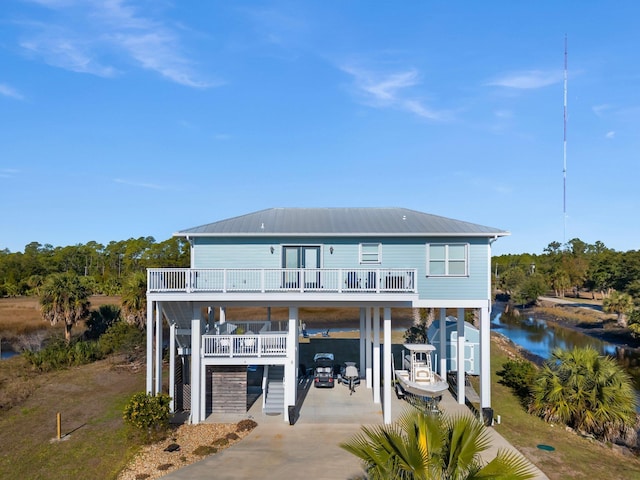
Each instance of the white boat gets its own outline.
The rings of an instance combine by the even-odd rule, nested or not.
[[[405,392],[418,396],[425,397],[440,397],[449,387],[447,382],[440,377],[437,373],[433,371],[431,364],[431,352],[435,350],[435,346],[428,344],[404,344],[404,348],[408,350],[407,356],[403,352],[402,369],[395,369],[395,377],[397,381],[397,385]]]

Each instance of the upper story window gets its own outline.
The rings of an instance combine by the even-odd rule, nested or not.
[[[427,276],[464,276],[468,275],[468,244],[427,244]]]
[[[382,247],[380,243],[361,243],[360,246],[360,263],[367,264],[377,264],[381,263],[381,247]]]

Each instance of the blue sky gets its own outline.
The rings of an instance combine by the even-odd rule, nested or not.
[[[0,249],[20,251],[31,241],[59,246],[151,236],[161,242],[179,230],[271,207],[336,207],[399,206],[507,230],[512,235],[495,242],[493,253],[541,253],[550,242],[577,238],[623,251],[639,248],[640,38],[640,2],[499,1],[483,2],[264,1],[250,2],[167,0],[3,0],[0,5]],[[563,78],[565,34],[568,40],[568,90],[566,216],[563,205]]]

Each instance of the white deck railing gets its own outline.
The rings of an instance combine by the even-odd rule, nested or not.
[[[218,292],[222,293],[233,292],[255,292],[259,293],[276,292],[284,292],[391,293],[416,293],[416,269],[191,269],[167,268],[165,269],[148,269],[147,287],[149,292]]]
[[[203,355],[206,357],[284,357],[287,353],[287,332],[269,332],[271,333],[248,335],[203,335]]]

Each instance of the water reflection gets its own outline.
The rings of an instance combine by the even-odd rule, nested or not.
[[[608,355],[615,358],[626,370],[632,376],[636,389],[640,390],[640,355],[637,351],[620,347],[571,329],[563,327],[552,322],[549,323],[540,317],[518,317],[504,316],[498,312],[491,322],[491,328],[498,331],[529,352],[543,359],[548,359],[555,348],[560,348],[564,350],[570,350],[576,347],[583,347],[590,346],[597,350],[601,355]]]
[[[503,334],[528,351],[544,359],[548,358],[553,350],[557,348],[568,350],[578,347],[592,346],[601,354],[606,355],[617,356],[617,350],[616,346],[586,335],[580,332],[559,326],[553,323],[547,323],[543,318],[530,317],[526,318],[518,317],[504,316],[499,312],[492,321],[492,328]]]

